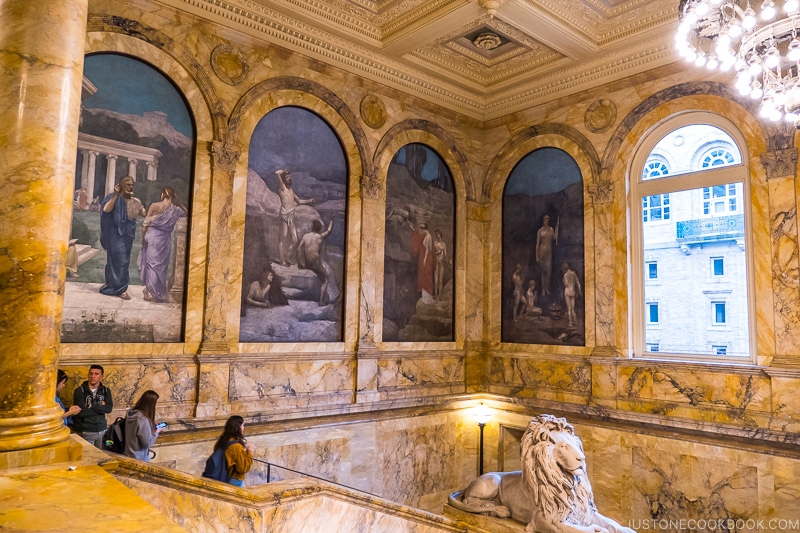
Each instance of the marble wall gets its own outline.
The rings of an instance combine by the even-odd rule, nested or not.
[[[758,122],[753,105],[732,93],[725,76],[671,65],[487,122],[475,121],[390,88],[202,18],[199,14],[177,12],[154,1],[91,0],[85,52],[118,52],[139,58],[162,70],[185,96],[196,122],[197,136],[184,343],[62,344],[59,363],[71,376],[67,392],[80,383],[90,362],[104,364],[119,415],[148,387],[160,393],[159,416],[172,421],[171,428],[193,429],[218,426],[232,412],[261,423],[329,416],[333,436],[286,444],[266,432],[252,437],[279,459],[324,467],[325,472],[405,502],[424,505],[425,499],[449,488],[407,471],[395,485],[402,463],[416,472],[436,468],[432,460],[462,462],[457,439],[437,439],[452,422],[430,420],[417,427],[410,421],[384,426],[375,422],[364,435],[354,435],[338,416],[438,405],[468,393],[484,393],[513,405],[676,429],[704,438],[733,436],[768,442],[797,442],[800,400],[794,392],[800,378],[800,345],[794,325],[799,317],[795,166],[774,164],[794,147],[794,133]],[[628,265],[630,260],[626,194],[629,166],[641,139],[664,118],[697,109],[725,116],[748,143],[755,336],[755,359],[738,365],[650,361],[632,358]],[[283,105],[303,106],[324,118],[343,142],[349,169],[344,341],[337,343],[238,343],[249,137],[263,114]],[[584,179],[586,347],[564,347],[500,343],[503,184],[516,163],[531,150],[546,146],[561,148],[577,162]],[[455,341],[444,343],[381,343],[383,287],[383,222],[388,162],[400,147],[411,142],[425,143],[440,154],[452,172],[456,192]],[[616,105],[616,119],[607,130],[592,128],[587,114],[601,98]],[[386,110],[383,123],[360,115],[360,102],[366,97],[378,99]],[[644,476],[653,457],[643,442],[627,455]],[[754,471],[732,466],[725,472],[741,477],[745,495]],[[375,457],[385,476],[370,476],[361,456]],[[682,452],[677,453],[661,478],[682,467]]]

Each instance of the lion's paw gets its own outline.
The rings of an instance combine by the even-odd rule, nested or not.
[[[507,507],[503,506],[495,506],[495,507],[492,514],[499,518],[507,518],[511,517],[511,513],[509,509]]]

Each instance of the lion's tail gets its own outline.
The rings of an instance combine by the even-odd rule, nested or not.
[[[466,504],[463,500],[464,490],[451,493],[448,497],[448,503],[453,507],[460,510],[474,514],[481,514],[501,517],[506,518],[510,516],[510,510],[503,506],[498,505],[491,501],[482,501],[480,504],[471,502]]]

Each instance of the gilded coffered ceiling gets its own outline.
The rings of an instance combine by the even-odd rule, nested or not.
[[[677,21],[677,3],[673,0],[191,0],[161,0],[166,3],[216,21],[403,90],[478,119],[489,119],[675,61],[671,35]]]

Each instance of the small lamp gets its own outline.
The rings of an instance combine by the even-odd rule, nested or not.
[[[484,453],[484,428],[491,418],[491,410],[481,402],[472,412],[472,416],[476,421],[480,429],[479,460],[479,475],[483,475]]]

